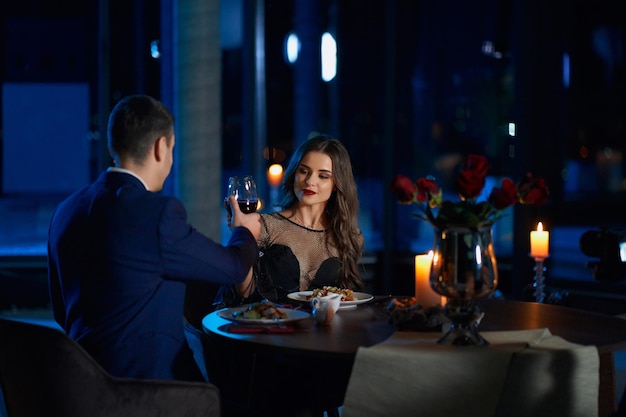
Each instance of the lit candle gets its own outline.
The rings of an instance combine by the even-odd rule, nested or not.
[[[530,236],[530,256],[534,258],[547,258],[549,254],[549,232],[543,230],[542,222],[539,222],[536,231],[531,231]]]
[[[283,169],[282,165],[278,164],[271,164],[267,171],[267,178],[270,185],[270,197],[269,201],[270,207],[273,211],[280,211],[280,208],[278,204],[279,192],[279,187],[282,181],[283,177]]]
[[[442,303],[442,297],[434,291],[430,285],[430,278],[431,264],[433,256],[433,252],[431,251],[427,254],[415,256],[415,296],[418,304],[419,304],[425,309]]]
[[[283,167],[279,164],[273,164],[268,168],[267,175],[268,181],[272,187],[277,187],[281,184],[283,176]]]

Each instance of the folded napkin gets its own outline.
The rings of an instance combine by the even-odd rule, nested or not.
[[[481,332],[490,343],[489,347],[455,347],[436,344],[440,335],[409,332],[396,332],[385,342],[368,348],[360,347],[357,353],[344,402],[342,417],[391,417],[395,416],[456,417],[541,417],[592,417],[598,415],[599,371],[599,359],[596,347],[576,345],[552,334],[546,329],[504,332]]]
[[[236,325],[234,324],[226,326],[225,330],[228,332],[233,333],[249,334],[256,333],[294,333],[294,328],[290,326],[279,327],[277,326],[267,326],[245,325]]]

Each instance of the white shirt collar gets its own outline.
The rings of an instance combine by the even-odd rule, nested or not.
[[[145,189],[149,191],[149,189],[147,185],[143,179],[135,173],[127,169],[116,167],[110,167],[106,170],[109,172],[117,172],[129,174],[135,177],[136,178],[144,185]]]

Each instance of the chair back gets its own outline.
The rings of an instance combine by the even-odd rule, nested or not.
[[[100,417],[111,416],[220,416],[220,403],[219,392],[214,385],[194,382],[143,380],[112,377],[76,342],[61,331],[49,327],[0,318],[0,385],[9,417],[74,416]]]

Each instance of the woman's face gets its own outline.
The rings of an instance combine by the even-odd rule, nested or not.
[[[294,182],[294,191],[299,201],[305,205],[326,204],[330,198],[331,194],[334,189],[334,184],[332,160],[327,154],[316,151],[311,151],[304,155],[296,171]]]

